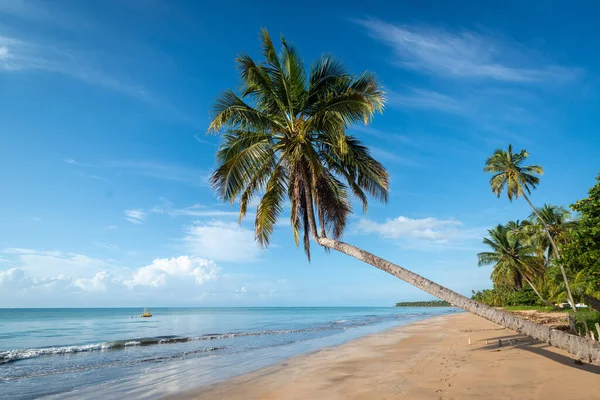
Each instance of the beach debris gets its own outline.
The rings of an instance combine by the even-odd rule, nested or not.
[[[498,346],[501,347],[502,347],[502,341],[500,338],[498,341]]]
[[[468,344],[471,345],[471,338],[468,338]]]

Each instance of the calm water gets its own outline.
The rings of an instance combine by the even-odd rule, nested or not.
[[[343,308],[152,308],[153,318],[141,319],[139,309],[0,309],[0,397],[13,399],[52,398],[117,398],[140,399],[153,398],[215,382],[275,363],[286,357],[342,343],[350,339],[428,317],[457,311],[445,308]]]

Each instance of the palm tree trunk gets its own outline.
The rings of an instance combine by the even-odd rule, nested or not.
[[[600,344],[582,337],[573,335],[525,320],[507,312],[490,307],[470,299],[421,276],[388,261],[356,247],[343,242],[328,238],[316,238],[317,242],[323,246],[343,253],[365,262],[437,297],[478,316],[525,335],[566,351],[580,359],[600,366]]]
[[[523,277],[525,280],[533,290],[540,300],[546,305],[554,307],[554,304],[551,303],[543,298],[535,287],[532,283],[526,276]]]
[[[523,196],[531,208],[538,219],[542,224],[547,235],[549,239],[554,252],[555,257],[556,261],[559,265],[565,284],[568,296],[569,301],[573,310],[576,314],[577,311],[570,287],[568,279],[564,267],[560,261],[559,252],[555,242],[551,235],[548,227],[545,221],[541,217],[525,193],[523,191]]]

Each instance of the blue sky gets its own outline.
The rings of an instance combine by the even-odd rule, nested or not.
[[[511,1],[494,4],[479,1],[365,2],[304,2],[299,7],[276,2],[171,2],[163,0],[108,0],[103,2],[0,0],[0,184],[3,189],[0,211],[0,307],[83,306],[389,305],[399,300],[426,299],[430,296],[347,256],[315,250],[311,264],[294,244],[290,230],[283,220],[268,251],[260,251],[253,242],[252,217],[238,226],[235,208],[220,204],[207,184],[219,138],[205,135],[212,103],[221,91],[239,85],[233,60],[241,51],[259,57],[258,29],[266,26],[275,38],[280,32],[299,49],[307,64],[325,52],[339,56],[352,72],[376,71],[388,92],[387,108],[369,127],[358,126],[350,131],[364,140],[392,174],[391,193],[388,205],[372,203],[368,215],[355,213],[344,239],[463,293],[489,286],[490,268],[477,268],[476,259],[486,228],[530,214],[525,202],[494,198],[482,169],[484,161],[497,147],[528,148],[531,162],[542,164],[546,172],[531,199],[538,205],[547,202],[567,205],[585,196],[598,171],[600,109],[597,94],[599,73],[597,8],[593,2]]]

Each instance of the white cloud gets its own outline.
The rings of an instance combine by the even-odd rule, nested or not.
[[[175,258],[169,258],[156,259],[149,265],[136,270],[131,280],[126,280],[122,283],[131,288],[138,286],[144,286],[159,287],[165,285],[167,281],[170,277],[181,279],[186,279],[193,278],[198,285],[201,285],[208,281],[215,280],[218,276],[219,268],[211,261],[193,256],[182,256]]]
[[[403,216],[393,219],[389,219],[385,222],[379,223],[366,219],[361,219],[359,223],[358,228],[361,233],[374,233],[386,238],[397,239],[422,240],[440,243],[445,243],[457,237],[459,233],[459,228],[464,224],[456,220],[440,220],[432,217],[419,219],[413,219]]]
[[[236,293],[246,293],[247,291],[246,287],[244,286],[240,287],[240,288],[236,290]]]
[[[71,282],[71,278],[63,274],[55,276],[35,276],[28,273],[23,268],[11,268],[0,272],[0,287],[2,287],[7,291],[19,291],[25,294],[30,289],[35,290],[37,294],[38,291],[57,290],[67,289]]]
[[[132,223],[136,224],[140,224],[143,223],[146,217],[146,213],[142,210],[138,209],[132,209],[128,210],[125,210],[124,213],[126,217],[124,218],[127,220]]]
[[[219,221],[212,221],[206,224],[197,224],[190,226],[186,229],[186,235],[182,240],[186,252],[193,254],[200,254],[205,257],[218,261],[241,262],[251,262],[256,261],[260,253],[260,250],[254,240],[254,231],[240,226],[236,223]]]
[[[7,283],[23,280],[25,274],[24,273],[21,269],[17,268],[10,268],[10,269],[2,271],[0,271],[0,285]]]
[[[50,274],[55,275],[77,276],[94,274],[100,270],[113,266],[110,262],[104,260],[92,258],[85,255],[70,252],[52,251],[42,251],[30,249],[18,248],[6,248],[1,252],[16,258],[11,262],[17,265],[22,269],[35,276],[46,276]]]
[[[541,61],[532,59],[531,51],[521,50],[518,45],[484,34],[467,30],[454,32],[423,26],[394,25],[374,18],[354,21],[366,28],[371,36],[390,46],[399,58],[398,64],[405,68],[421,71],[426,71],[432,74],[450,77],[489,79],[510,82],[519,82],[564,81],[573,78],[579,74],[579,70],[556,65],[541,65]]]
[[[107,290],[106,283],[110,280],[111,276],[110,272],[102,271],[97,273],[94,277],[90,278],[82,278],[76,279],[73,283],[73,285],[87,292],[104,292]]]

